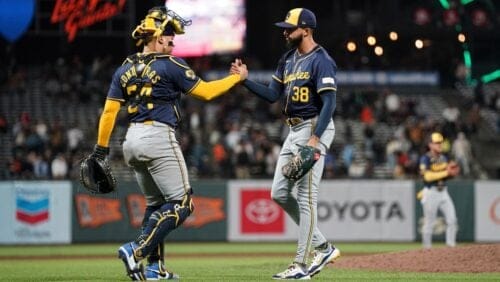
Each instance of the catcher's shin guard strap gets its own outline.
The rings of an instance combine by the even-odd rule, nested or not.
[[[153,212],[143,233],[138,239],[139,248],[136,250],[135,254],[137,258],[143,258],[155,251],[159,244],[162,244],[165,237],[173,230],[180,226],[192,212],[193,208],[192,200],[190,198],[187,202],[183,201],[179,201],[169,202],[161,206],[159,210]]]

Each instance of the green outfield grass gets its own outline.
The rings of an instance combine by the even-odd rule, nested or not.
[[[271,275],[284,269],[293,257],[296,244],[289,243],[167,243],[167,252],[171,257],[167,259],[167,267],[180,275],[182,281],[271,281]],[[83,245],[57,246],[0,246],[0,281],[128,281],[122,263],[115,257],[118,244],[85,244]],[[421,281],[425,280],[440,281],[462,281],[466,280],[475,281],[500,281],[500,273],[474,274],[438,273],[418,273],[386,272],[351,270],[330,268],[323,271],[312,279],[320,281],[368,280],[377,281],[385,280],[396,281]],[[420,244],[384,243],[342,243],[337,245],[342,251],[344,256],[384,252],[400,251],[420,248]]]

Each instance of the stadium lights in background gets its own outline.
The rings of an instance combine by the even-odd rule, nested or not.
[[[466,77],[466,81],[468,85],[474,85],[477,81],[472,78],[472,72],[471,74],[472,67],[472,60],[471,55],[468,44],[466,42],[466,37],[462,30],[462,25],[458,23],[455,27],[456,31],[459,33],[457,37],[458,41],[462,43],[464,62],[464,64],[468,70]],[[500,78],[500,68],[492,72],[481,76],[480,79],[483,83],[488,83],[492,81]],[[439,0],[442,7],[446,10],[450,9],[450,3],[446,0]],[[460,3],[464,6],[471,3],[476,0],[460,0]]]
[[[488,74],[486,74],[481,77],[481,81],[484,83],[488,83],[499,78],[500,78],[500,69],[498,69]]]
[[[370,46],[374,46],[375,45],[377,41],[375,37],[371,35],[367,37],[367,42]]]
[[[357,50],[357,46],[355,42],[351,41],[349,41],[346,46],[348,51],[351,52],[355,52]]]
[[[415,47],[418,49],[422,49],[424,46],[424,44],[422,40],[420,39],[416,39],[415,42]]]
[[[444,9],[449,9],[450,7],[450,3],[446,0],[439,0],[439,1],[441,5]],[[462,5],[466,5],[476,0],[460,0],[460,2]]]
[[[458,41],[462,43],[464,43],[466,41],[466,37],[465,34],[461,33],[459,33],[457,37]]]
[[[389,36],[390,40],[394,41],[398,40],[398,33],[394,31],[391,31],[389,34]]]
[[[446,0],[439,0],[440,3],[444,9],[449,9],[450,7],[450,5],[448,1]]]

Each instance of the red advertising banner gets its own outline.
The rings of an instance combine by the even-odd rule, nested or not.
[[[83,194],[77,194],[75,197],[76,206],[78,218],[78,221],[81,227],[97,228],[98,227],[105,224],[122,220],[123,216],[120,210],[120,200],[116,199],[112,199],[96,197]]]
[[[271,199],[269,190],[241,190],[241,203],[240,207],[241,217],[241,231],[243,234],[254,233],[283,233],[285,230],[285,219],[283,210]]]

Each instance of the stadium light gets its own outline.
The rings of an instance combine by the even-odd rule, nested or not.
[[[472,64],[471,55],[469,50],[464,50],[463,54],[464,58],[464,63],[467,68],[471,68]]]
[[[444,9],[449,9],[450,7],[450,5],[448,1],[446,0],[439,0],[439,1]]]
[[[466,37],[465,34],[461,33],[459,33],[457,37],[458,41],[462,43],[464,43],[466,41]]]
[[[357,47],[355,42],[351,41],[350,40],[347,44],[347,46],[346,46],[348,51],[351,52],[352,52],[356,51]]]
[[[460,1],[462,5],[466,5],[476,0],[462,0]]]
[[[416,41],[415,39],[415,47],[418,49],[422,49],[424,46],[424,44],[422,40],[421,39],[417,39]]]
[[[375,45],[377,41],[375,37],[370,35],[370,36],[367,37],[367,43],[371,46]]]
[[[376,46],[374,49],[374,53],[378,56],[382,56],[384,51],[382,47],[380,46]]]
[[[500,78],[500,69],[498,69],[490,73],[486,74],[481,77],[481,81],[484,83],[488,83],[499,78]]]
[[[398,40],[398,33],[394,31],[391,31],[389,34],[389,36],[390,40],[394,41]]]

